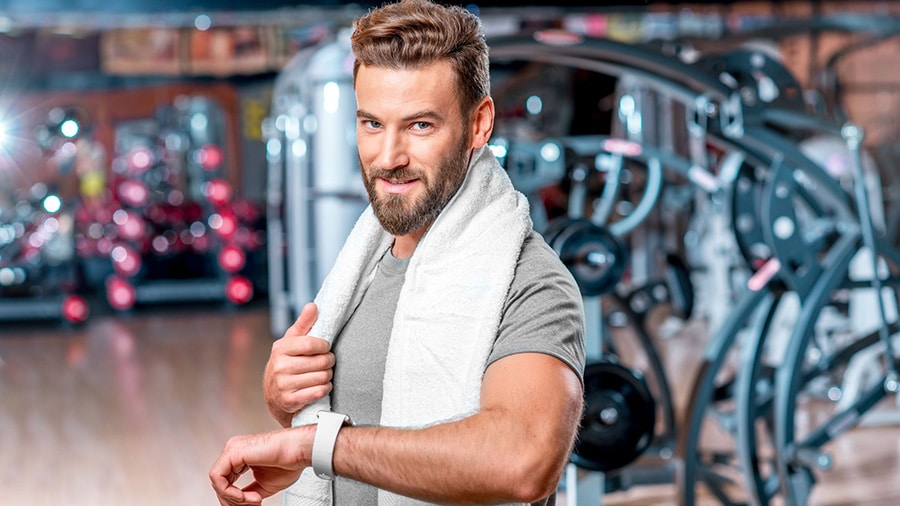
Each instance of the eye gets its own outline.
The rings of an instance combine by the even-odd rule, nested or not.
[[[372,129],[377,129],[381,128],[382,125],[377,121],[373,120],[362,120],[361,123],[366,127]]]
[[[423,121],[418,121],[413,124],[413,129],[418,130],[426,130],[430,128],[432,126],[431,123]]]

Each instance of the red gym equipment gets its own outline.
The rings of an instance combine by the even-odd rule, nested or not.
[[[171,303],[220,300],[237,306],[252,301],[254,288],[246,275],[250,256],[262,246],[259,227],[262,212],[255,204],[237,197],[225,175],[225,129],[227,121],[223,110],[210,98],[185,95],[158,109],[155,117],[122,122],[116,126],[109,197],[80,222],[78,229],[79,250],[96,285],[102,283],[109,306],[118,311],[127,311],[140,304]]]

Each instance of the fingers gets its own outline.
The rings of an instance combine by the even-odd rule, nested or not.
[[[298,392],[307,389],[316,389],[330,384],[333,378],[333,368],[330,367],[326,369],[305,372],[303,371],[298,371],[290,373],[285,372],[275,375],[272,379],[274,388],[284,393]]]
[[[269,360],[269,366],[280,372],[295,373],[327,369],[334,365],[334,355],[329,350],[329,343],[323,339],[305,336],[295,336],[293,337],[284,337],[275,341],[272,345]],[[291,367],[295,369],[284,369]]]
[[[267,490],[266,490],[259,482],[255,481],[242,489],[246,497],[259,497],[261,502],[262,498],[269,497],[273,495],[273,493]]]
[[[290,416],[310,403],[328,395],[332,389],[332,378],[335,359],[328,341],[307,335],[318,317],[318,309],[316,303],[308,303],[303,308],[300,315],[281,339],[275,340],[265,369],[263,381],[263,394],[270,412],[281,425],[285,427],[289,425]]]
[[[294,375],[275,375],[271,377],[271,381],[265,385],[264,395],[270,407],[274,407],[283,412],[293,414],[300,410],[307,405],[329,394],[333,387],[332,381],[333,370],[329,368],[324,371]]]
[[[315,426],[309,425],[295,429],[277,430],[255,434],[236,436],[230,438],[221,454],[212,467],[209,474],[212,486],[222,505],[249,505],[260,506],[263,498],[271,496],[295,483],[304,468],[310,465],[311,449],[315,435]],[[251,470],[254,480],[242,490],[235,485],[241,475]]]
[[[261,506],[262,502],[262,498],[257,492],[253,491],[246,492],[232,486],[225,492],[218,495],[218,499],[221,506]]]
[[[318,309],[316,303],[310,302],[303,307],[300,314],[292,326],[288,329],[287,334],[296,335],[307,335],[318,318]]]
[[[238,478],[250,468],[245,463],[232,460],[227,450],[217,460],[210,471],[209,475],[212,486],[217,495],[220,505],[225,506],[261,506],[262,496],[254,489],[242,490],[233,485]]]
[[[308,303],[303,308],[301,313],[281,339],[274,340],[270,359],[281,355],[292,356],[319,355],[330,351],[330,343],[323,339],[308,335],[318,316],[318,309],[315,303]]]
[[[333,386],[330,381],[329,383],[324,384],[293,391],[283,393],[280,399],[279,404],[282,410],[291,413],[295,413],[299,411],[307,405],[327,395],[332,391]]]
[[[329,352],[318,356],[290,356],[278,355],[271,357],[265,371],[263,385],[263,395],[270,412],[282,426],[289,426],[291,415],[299,411],[308,404],[329,394],[332,389],[333,368],[335,361],[333,353]]]

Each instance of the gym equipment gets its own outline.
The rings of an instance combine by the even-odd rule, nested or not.
[[[78,292],[81,282],[75,260],[72,230],[72,218],[57,195],[48,192],[44,184],[36,184],[29,192],[29,198],[18,201],[14,209],[0,209],[0,320],[11,321],[57,319],[74,323],[83,323],[91,312],[88,303]]]
[[[559,184],[566,177],[564,147],[552,139],[536,142],[524,141],[502,136],[493,136],[489,142],[489,146],[501,165],[506,171],[515,188],[521,192],[528,198],[533,225],[536,230],[542,230],[547,227],[550,220],[545,204],[540,195],[541,191]]]
[[[564,264],[570,271],[584,296],[599,296],[610,292],[620,282],[626,271],[627,265],[627,256],[625,246],[606,229],[594,224],[588,220],[570,220],[548,242],[557,253]]]
[[[90,314],[89,304],[81,294],[82,281],[77,260],[73,227],[74,217],[73,197],[60,192],[61,182],[72,175],[75,156],[78,152],[77,137],[85,135],[89,129],[83,114],[75,108],[56,107],[49,111],[45,122],[34,131],[17,133],[23,144],[31,143],[40,147],[44,162],[56,169],[54,176],[46,181],[14,181],[15,171],[6,170],[21,162],[14,159],[4,160],[5,165],[0,171],[0,321],[57,320],[78,324],[86,321]],[[0,146],[4,158],[15,155],[15,150],[7,151],[5,146]],[[8,141],[6,136],[0,143]]]
[[[887,306],[896,307],[900,254],[883,244],[872,222],[860,153],[862,133],[856,126],[847,124],[840,131],[851,153],[856,209],[860,219],[857,226],[841,228],[838,243],[847,245],[843,255],[839,250],[823,261],[836,264],[825,269],[810,287],[810,296],[804,302],[795,328],[788,345],[784,364],[776,371],[775,412],[775,442],[778,449],[777,467],[785,499],[788,504],[805,504],[810,496],[814,468],[828,469],[830,460],[819,448],[856,424],[861,416],[887,394],[900,392],[898,381],[898,366],[891,336],[896,330],[896,312],[889,317]],[[869,388],[850,407],[829,416],[827,420],[808,430],[805,436],[798,433],[795,409],[809,393],[808,385],[821,375],[827,376],[851,355],[873,343],[883,346],[882,380]],[[853,285],[871,288],[876,295],[877,318],[882,324],[869,336],[851,334],[843,339],[819,340],[814,326],[822,321],[824,307],[833,305],[832,297],[844,297],[847,289]],[[872,264],[871,279],[855,280],[847,274],[851,260],[863,246],[867,250]],[[779,199],[784,197],[776,193],[773,200]]]
[[[577,42],[557,45],[546,44],[535,49],[534,42],[520,39],[502,42],[492,41],[492,57],[534,59],[557,61],[589,70],[615,74],[635,74],[652,79],[662,67],[682,67],[680,62],[671,62],[659,55],[651,54],[644,50],[607,41],[588,40],[576,37]],[[622,236],[640,224],[654,206],[662,179],[658,177],[645,185],[646,193],[628,216],[619,222],[606,223],[611,215],[613,200],[617,196],[622,156],[627,154],[638,155],[643,152],[641,143],[624,142],[613,139],[609,142],[612,152],[611,163],[606,164],[607,175],[601,201],[593,206],[592,221],[607,225],[612,231],[615,226],[621,230],[614,235]],[[717,191],[719,187],[716,177],[709,173],[703,165],[688,163],[683,169],[695,183],[711,191]],[[583,183],[586,175],[582,170],[582,176],[573,178],[577,184],[573,184],[570,202],[570,215],[578,216],[588,202],[587,185]],[[686,85],[666,81],[665,77],[655,78],[657,82],[662,81],[668,92],[695,100],[696,96],[691,87],[705,82],[704,74],[700,74],[696,81],[687,80]],[[730,99],[730,90],[712,79],[701,88],[720,90],[719,98],[725,112],[735,112]],[[661,176],[661,161],[670,159],[667,152],[665,157],[648,157],[652,162],[647,165],[650,175]],[[658,360],[651,339],[645,339],[645,344],[649,344],[648,355]],[[576,494],[577,482],[569,480],[566,489]],[[717,119],[726,118],[726,124],[731,123],[730,114],[720,114]],[[664,373],[660,371],[663,380],[658,382],[667,388]],[[638,329],[640,337],[646,334]],[[682,74],[689,75],[686,69]],[[572,477],[574,472],[566,475]]]
[[[871,209],[859,171],[854,171],[852,195],[798,148],[797,143],[810,134],[843,137],[858,167],[859,141],[852,138],[853,125],[840,128],[808,113],[794,82],[763,54],[751,52],[715,60],[715,73],[641,48],[573,35],[541,32],[531,37],[514,37],[492,42],[492,58],[547,61],[614,75],[629,75],[685,107],[689,137],[704,149],[691,149],[691,164],[701,169],[694,183],[727,202],[740,255],[751,273],[732,315],[724,321],[709,346],[692,390],[688,425],[680,435],[679,449],[682,471],[679,476],[682,504],[694,504],[696,482],[702,479],[714,495],[725,504],[766,504],[777,494],[790,503],[802,503],[809,494],[809,463],[827,465],[827,458],[818,458],[808,443],[798,448],[784,412],[796,393],[816,384],[805,379],[788,386],[788,378],[812,378],[816,374],[799,374],[804,360],[817,354],[811,350],[788,353],[796,362],[770,365],[765,349],[782,341],[781,321],[791,305],[798,304],[829,334],[845,325],[848,319],[833,311],[824,319],[811,309],[827,286],[823,273],[846,271],[840,266],[862,246],[887,258],[894,254],[876,240],[870,216]],[[876,295],[880,326],[875,334],[848,337],[848,344],[828,364],[843,366],[856,352],[874,342],[882,344],[886,358],[884,390],[898,387],[884,299]],[[870,254],[871,274],[846,285],[841,293],[863,288],[882,294],[881,263],[894,264]],[[708,425],[717,425],[730,437],[734,447],[718,452],[698,447]],[[584,171],[574,179],[570,196],[570,216],[578,217],[590,201]],[[594,202],[592,221],[613,230],[609,201]],[[709,153],[714,150],[730,161],[727,170],[712,173]],[[741,354],[739,373],[723,380],[730,357]],[[761,459],[756,449],[765,442],[772,443],[771,454]],[[743,482],[745,500],[729,494]],[[603,189],[612,194],[618,179],[612,176]],[[792,336],[786,343],[803,350],[803,342]],[[722,463],[732,470],[731,477],[715,469]],[[558,238],[565,225],[552,228],[552,238]],[[749,344],[738,350],[738,336]],[[833,422],[853,423],[853,419],[844,417]],[[862,411],[872,407],[860,401]]]
[[[268,168],[267,185],[267,208],[269,291],[272,335],[279,338],[298,315],[305,304],[313,299],[351,229],[368,202],[359,171],[355,140],[356,108],[352,82],[352,56],[349,49],[349,31],[341,30],[337,35],[301,51],[289,62],[276,80],[271,115],[264,121],[263,130],[267,145]]]
[[[611,358],[586,364],[584,375],[585,391],[585,407],[580,428],[572,454],[572,461],[580,467],[594,471],[607,472],[619,469],[631,463],[647,450],[654,436],[656,417],[656,403],[641,373],[623,366]]]
[[[110,198],[84,207],[79,214],[78,233],[79,251],[95,286],[102,289],[110,306],[117,311],[126,311],[136,305],[188,301],[223,301],[237,306],[252,300],[253,287],[246,276],[261,242],[257,236],[261,212],[250,202],[236,196],[224,173],[224,113],[216,103],[202,96],[179,96],[172,103],[160,106],[155,117],[119,123],[117,127]]]

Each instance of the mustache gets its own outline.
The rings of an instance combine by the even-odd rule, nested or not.
[[[423,171],[410,168],[392,169],[385,169],[374,167],[370,167],[368,171],[368,176],[370,180],[377,179],[399,180],[426,179]]]

